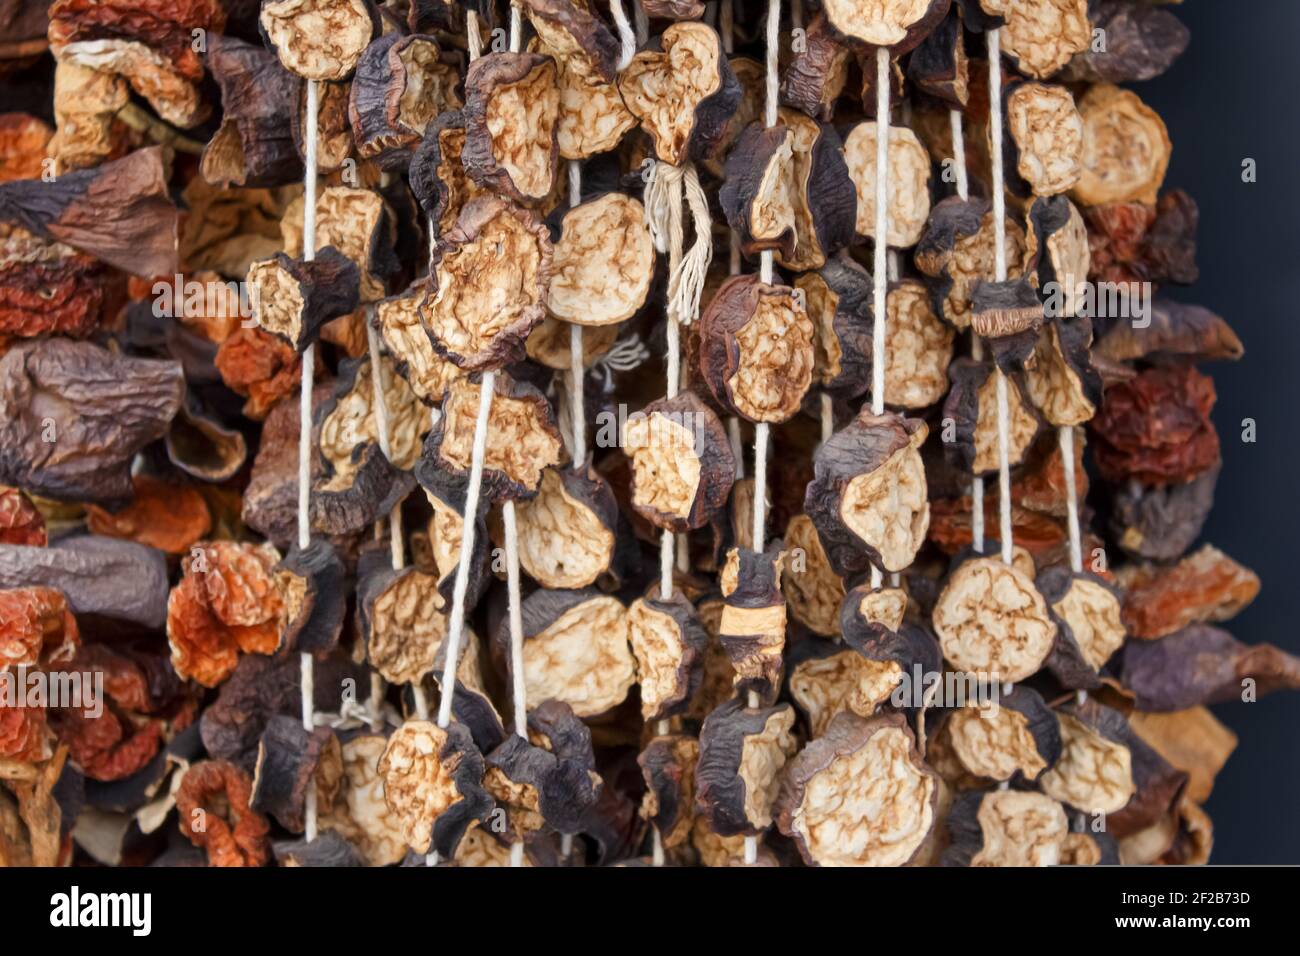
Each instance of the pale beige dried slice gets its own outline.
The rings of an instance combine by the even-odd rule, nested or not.
[[[552,315],[567,322],[588,326],[605,326],[619,323],[633,316],[645,302],[654,276],[655,252],[646,221],[644,208],[637,199],[620,193],[612,192],[568,210],[562,221],[561,237],[554,249],[553,269],[547,305]]]
[[[1014,60],[1021,72],[1039,79],[1053,75],[1066,65],[1075,54],[1088,50],[1092,42],[1092,28],[1088,18],[1088,0],[979,0],[985,12],[1005,17],[1005,25],[1001,30],[1001,46],[1003,53]]]
[[[975,446],[974,470],[977,475],[1000,468],[998,426],[997,373],[990,374],[978,391],[978,415],[974,438]],[[1006,390],[1008,402],[1007,435],[1009,465],[1020,465],[1038,433],[1039,422],[1030,403],[1026,400],[1015,378],[1006,375]]]
[[[832,637],[839,634],[839,609],[845,595],[844,583],[831,566],[811,518],[801,513],[789,521],[784,538],[787,552],[783,575],[783,591],[791,612],[795,619],[818,635]]]
[[[1077,105],[1084,124],[1082,175],[1071,195],[1084,206],[1133,201],[1154,204],[1165,178],[1171,153],[1171,144],[1164,121],[1133,92],[1108,84],[1098,84],[1091,87]]]
[[[1057,800],[1091,813],[1114,813],[1127,805],[1136,791],[1131,750],[1119,742],[1109,739],[1074,716],[1063,713],[1059,715],[1063,749],[1059,761],[1039,780],[1043,791]]]
[[[451,383],[465,374],[452,362],[436,353],[423,326],[420,309],[427,293],[427,285],[422,279],[402,293],[380,301],[375,308],[373,321],[387,350],[393,358],[395,370],[405,381],[414,395],[425,404],[439,404]]]
[[[259,20],[261,28],[285,68],[295,74],[310,80],[335,81],[344,79],[351,73],[371,39],[374,27],[370,13],[364,0],[273,0],[262,5]]]
[[[930,192],[931,159],[928,153],[914,132],[908,127],[891,126],[889,130],[887,201],[887,245],[901,249],[915,245],[921,236],[931,209]],[[857,233],[874,239],[876,218],[876,183],[877,123],[866,121],[856,125],[844,140],[844,153],[849,172],[857,191]]]
[[[887,293],[885,403],[890,406],[911,409],[924,408],[941,400],[948,390],[948,368],[953,354],[954,330],[936,316],[931,305],[929,292],[920,281],[908,279],[894,285]]]
[[[1051,196],[1067,192],[1077,184],[1082,176],[1083,122],[1069,90],[1062,86],[1032,82],[1017,85],[1007,97],[1007,131],[1017,149],[1017,172],[1028,184],[1035,196]]]
[[[1036,792],[1006,790],[985,794],[979,805],[977,819],[984,843],[970,862],[971,866],[1052,866],[1057,864],[1068,832],[1068,822],[1062,806],[1051,798]]]

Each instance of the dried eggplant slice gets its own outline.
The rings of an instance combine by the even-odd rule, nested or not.
[[[814,356],[812,323],[793,287],[766,284],[757,275],[733,276],[720,287],[706,309],[700,324],[700,371],[713,396],[723,406],[750,421],[780,423],[797,413],[812,380]]]
[[[901,866],[914,859],[937,821],[939,778],[922,760],[902,715],[893,714],[866,719],[847,711],[833,718],[824,736],[812,741],[788,764],[777,802],[780,831],[793,839],[806,863],[813,866]]]
[[[419,401],[427,405],[439,404],[452,382],[465,374],[452,362],[436,353],[422,323],[421,307],[428,294],[427,280],[421,279],[403,292],[378,302],[371,320],[393,361],[395,371],[407,384]]]
[[[1009,693],[999,694],[995,704],[981,705],[970,701],[948,714],[944,721],[944,730],[953,753],[969,772],[979,777],[999,781],[1034,782],[1056,764],[1062,753],[1061,731],[1056,715],[1035,690],[1017,686]]]
[[[888,149],[889,153],[888,208],[886,242],[890,247],[903,248],[916,245],[923,235],[931,209],[931,160],[928,152],[910,127],[890,127]],[[844,140],[844,157],[857,194],[856,227],[858,235],[875,239],[877,124],[873,121],[864,121],[854,126]]]
[[[642,718],[648,722],[668,719],[685,710],[700,683],[702,660],[709,638],[694,607],[679,589],[668,599],[642,596],[628,607],[628,639],[637,663],[637,678],[640,688]]]
[[[418,457],[422,437],[428,426],[428,415],[401,378],[390,375],[385,395],[388,406],[392,462],[381,451],[374,400],[371,364],[368,358],[343,360],[332,396],[316,410],[314,417],[319,436],[320,470],[313,482],[311,508],[313,527],[335,535],[358,531],[388,512],[414,488],[414,478],[409,472]]]
[[[843,91],[847,82],[851,59],[849,47],[839,40],[823,15],[818,13],[806,27],[803,48],[791,51],[791,56],[780,83],[780,100],[783,105],[799,110],[808,116],[824,122],[831,121],[835,102]]]
[[[996,242],[996,232],[989,201],[978,199],[964,200],[954,196],[945,199],[936,204],[917,245],[914,258],[918,269],[930,279],[936,314],[959,330],[969,327],[971,322],[971,295],[975,282],[994,273]],[[1018,276],[1025,246],[1024,231],[1013,219],[1005,218],[1004,247],[1010,277]]]
[[[1026,272],[1036,277],[1036,285],[1044,301],[1044,312],[1049,317],[1076,317],[1085,312],[1088,278],[1091,273],[1091,253],[1087,226],[1077,208],[1065,195],[1034,199],[1026,215],[1028,229],[1024,259]]]
[[[563,446],[549,402],[537,388],[498,372],[489,413],[482,487],[492,500],[533,497],[539,486],[544,469],[560,462]],[[471,469],[475,429],[482,385],[465,377],[452,383],[443,402],[441,419],[429,434],[416,469],[416,477],[426,489],[439,486],[439,474],[465,479]]]
[[[554,764],[547,787],[543,789],[541,810],[549,825],[561,833],[573,833],[579,831],[589,810],[595,806],[603,789],[603,780],[595,771],[596,760],[593,749],[591,731],[566,702],[551,699],[543,702],[532,709],[528,715],[527,728],[530,742],[553,755]]]
[[[466,101],[463,113],[466,136],[461,158],[469,177],[485,188],[524,204],[543,202],[553,190],[558,166],[557,126],[560,97],[555,59],[540,53],[490,53],[472,62],[465,80]]]
[[[923,627],[904,620],[909,601],[904,590],[896,587],[873,588],[868,585],[858,585],[847,594],[840,612],[840,627],[845,644],[869,660],[881,665],[888,665],[891,674],[906,676],[915,683],[923,682],[925,675],[939,673],[942,667],[942,653],[934,637]]]
[[[1022,276],[1001,282],[977,280],[971,291],[971,328],[975,334],[987,340],[998,366],[1007,372],[1020,368],[1027,364],[1039,338],[1038,332],[1044,320],[1044,308],[1029,277]]]
[[[652,140],[656,158],[673,166],[709,158],[716,152],[741,101],[741,87],[724,54],[720,38],[713,28],[701,22],[681,22],[670,25],[658,39],[657,47],[640,51],[618,77],[618,89],[625,103]]]
[[[387,681],[394,684],[417,683],[432,672],[447,629],[445,601],[439,589],[438,577],[411,567],[396,569],[380,566],[361,574],[357,589],[357,628],[364,643],[367,661]]]
[[[455,720],[469,728],[476,747],[482,752],[491,752],[504,741],[506,735],[501,717],[484,687],[480,661],[479,639],[475,631],[466,629],[457,665],[452,710]],[[433,678],[440,695],[443,691],[446,668],[446,643],[439,647],[434,663]]]
[[[1058,628],[1057,643],[1046,665],[1064,686],[1073,689],[1086,689],[1100,686],[1098,672],[1124,642],[1126,632],[1118,589],[1104,579],[1087,572],[1072,572],[1066,565],[1053,565],[1043,570],[1036,579],[1036,586],[1047,602]]]
[[[1082,704],[1071,704],[1058,712],[1062,746],[1061,758],[1038,781],[1043,792],[1064,804],[1091,814],[1113,815],[1127,807],[1138,793],[1137,773],[1139,762],[1149,749],[1133,732],[1122,714],[1090,698]],[[1166,791],[1164,804],[1154,816],[1162,815],[1176,794]],[[1170,777],[1168,782],[1180,788],[1184,777],[1176,782]]]
[[[1084,149],[1084,124],[1067,87],[1035,82],[1009,84],[1003,96],[1007,134],[1003,141],[1005,167],[1015,173],[1006,180],[1010,187],[1021,196],[1049,197],[1066,193],[1078,184],[1083,172],[1081,159]]]
[[[598,791],[593,781],[600,781],[592,766],[573,765],[547,749],[512,733],[487,756],[484,786],[506,812],[509,837],[526,840],[550,827],[562,833],[572,833],[580,829],[585,812],[595,803]],[[556,701],[547,701],[551,705],[565,706]],[[570,710],[569,718],[578,723]]]
[[[296,547],[274,568],[274,577],[286,611],[286,621],[281,637],[281,650],[307,653],[319,653],[331,651],[338,645],[347,611],[347,570],[342,560],[328,540],[317,537],[304,549]]]
[[[1053,866],[1058,864],[1069,832],[1066,811],[1057,801],[1040,792],[1009,790],[975,791],[957,796],[948,818],[951,843],[942,858],[942,865],[949,866]]]
[[[521,603],[524,636],[523,665],[527,700],[557,699],[569,705],[578,717],[599,717],[624,701],[636,680],[636,662],[630,647],[628,613],[621,601],[592,589],[574,590],[536,590]],[[502,650],[509,649],[509,621],[503,621],[493,638]]]
[[[786,607],[780,584],[785,555],[779,540],[762,553],[746,548],[732,548],[721,573],[721,586],[725,601],[719,626],[719,637],[735,672],[735,684],[738,689],[755,691],[766,697],[771,695],[780,683],[785,643]]]
[[[845,252],[830,259],[820,271],[805,273],[795,279],[795,288],[803,292],[806,310],[813,324],[815,353],[814,382],[819,388],[854,399],[871,386],[872,329],[871,310],[873,287],[871,275]]]
[[[457,90],[459,78],[455,64],[445,57],[433,36],[390,33],[370,44],[362,55],[350,88],[348,116],[359,155],[364,159],[374,159],[383,169],[399,169],[407,165],[429,122],[445,111],[458,109],[463,105]]]
[[[548,288],[552,273],[552,248],[548,231],[532,212],[499,197],[485,197],[470,201],[461,211],[455,227],[438,241],[430,257],[431,285],[420,307],[421,318],[434,349],[461,369],[476,371],[501,367],[523,359],[525,353],[524,340],[545,314]]]
[[[618,41],[603,21],[590,10],[585,0],[523,0],[521,6],[547,50],[555,59],[578,64],[606,83],[613,83],[617,74],[617,63],[620,50]]]
[[[878,707],[889,700],[902,678],[902,672],[895,663],[874,661],[846,646],[825,642],[804,641],[792,648],[787,667],[790,698],[806,718],[810,739],[823,736],[836,715],[846,710],[863,717],[871,717]]]
[[[751,256],[766,250],[780,250],[792,254],[794,245],[794,201],[791,195],[791,178],[788,171],[792,161],[793,133],[783,125],[768,126],[755,121],[745,128],[727,157],[719,199],[731,227],[737,232],[742,251]]]
[[[946,103],[950,108],[964,109],[969,99],[969,64],[965,49],[965,36],[963,18],[954,10],[917,46],[909,60],[907,74],[910,81],[921,91]]]
[[[992,364],[964,358],[951,363],[949,373],[952,384],[943,408],[943,416],[954,424],[952,440],[944,443],[944,453],[951,463],[969,473],[984,475],[999,468],[996,380]],[[1021,464],[1038,434],[1042,423],[1025,397],[1015,375],[1008,375],[1006,379],[1008,403],[1008,461],[1011,466]]]
[[[541,366],[558,371],[570,371],[572,367],[572,350],[571,325],[548,314],[531,332],[525,344],[526,353],[529,359]],[[583,364],[587,368],[611,351],[618,339],[622,328],[618,325],[593,327],[582,333]],[[554,296],[555,286],[553,281],[550,293]]]
[[[682,733],[654,737],[650,740],[637,758],[646,786],[640,812],[658,831],[664,848],[671,849],[685,843],[690,837],[695,818],[695,771],[700,752],[699,741]]]
[[[798,514],[789,521],[784,537],[787,554],[781,586],[793,618],[814,633],[824,637],[839,636],[839,609],[845,595],[844,582],[831,566],[812,519],[805,514]]]
[[[435,236],[444,235],[453,228],[465,204],[471,200],[492,193],[468,177],[461,159],[466,136],[463,110],[452,110],[439,114],[426,125],[420,145],[416,149],[409,165],[409,182],[422,210],[435,226]]]
[[[459,561],[464,524],[464,513],[468,496],[468,477],[417,466],[416,473],[432,511],[427,528],[427,538],[429,554],[428,569],[437,574],[439,587],[445,602],[450,606],[456,570]],[[475,552],[470,563],[467,591],[467,607],[477,603],[488,583],[487,563],[490,543],[486,525],[488,501],[480,500],[476,514]]]
[[[716,414],[694,393],[687,391],[671,399],[659,399],[627,419],[622,438],[623,449],[631,459],[632,475],[631,504],[636,512],[656,527],[680,533],[705,526],[725,505],[735,479],[735,462],[726,433]]]
[[[290,132],[285,128],[284,116],[296,108],[299,81],[281,65],[273,52],[236,38],[215,34],[210,36],[207,63],[221,90],[222,123],[204,149],[200,165],[201,174],[207,182],[219,187],[261,188],[278,186],[302,180],[303,165]]]
[[[262,5],[259,17],[259,28],[266,42],[274,49],[287,70],[308,80],[335,81],[347,78],[353,71],[378,27],[376,14],[365,0],[271,0]]]
[[[613,325],[632,317],[646,302],[654,276],[655,250],[647,227],[644,207],[636,198],[612,192],[572,207],[563,217],[560,238],[555,245],[552,272],[546,306],[550,314],[566,322],[587,326]]]
[[[310,260],[289,257],[282,252],[251,264],[247,278],[250,300],[258,326],[283,340],[300,353],[318,339],[321,326],[333,319],[350,313],[357,308],[359,300],[359,271],[352,261],[332,246],[325,246]]]
[[[1056,627],[1048,612],[1046,602],[1025,572],[998,559],[974,556],[960,562],[952,572],[934,607],[932,618],[945,658],[957,670],[984,675],[988,681],[1017,682],[1036,673],[1043,665],[1055,642]]]
[[[1132,91],[1105,84],[1091,86],[1077,105],[1084,125],[1083,173],[1071,196],[1083,206],[1134,201],[1153,204],[1164,181],[1170,157],[1171,144],[1164,121]]]
[[[383,783],[384,800],[389,810],[399,818],[403,840],[418,853],[434,851],[444,856],[453,856],[460,839],[473,821],[484,819],[494,803],[481,784],[485,770],[484,758],[474,745],[470,731],[459,722],[442,729],[430,721],[409,720],[391,734],[377,765],[377,772]]]
[[[951,0],[827,0],[822,6],[829,22],[840,33],[859,44],[874,47],[887,47],[893,56],[899,56],[912,50],[941,22],[948,12]]]
[[[918,280],[906,279],[890,285],[887,292],[885,403],[894,408],[921,409],[939,402],[948,391],[948,370],[953,354],[954,333],[950,326],[940,321],[933,310],[927,288]]]
[[[557,65],[557,82],[560,92],[557,140],[560,156],[569,160],[582,160],[615,149],[628,131],[636,127],[637,120],[625,105],[614,80],[606,81],[586,64],[585,58],[560,56],[538,37],[529,42],[528,50],[553,56]]]
[[[1014,62],[1021,72],[1038,79],[1052,76],[1068,64],[1074,55],[1089,49],[1092,42],[1092,29],[1089,19],[1088,0],[980,0],[983,12],[1002,17],[1001,40],[1003,54]]]
[[[298,833],[304,831],[307,794],[311,790],[324,787],[326,777],[340,778],[342,774],[341,742],[329,727],[319,727],[309,733],[298,719],[284,715],[273,715],[258,741],[249,810],[271,815],[288,831]]]
[[[337,173],[352,156],[355,146],[348,117],[348,104],[350,92],[350,81],[324,82],[319,84],[317,119],[317,159],[319,173],[324,174]],[[290,131],[299,156],[305,158],[306,153],[307,101],[307,84],[299,82],[296,104],[290,111]]]
[[[569,468],[548,468],[542,474],[537,496],[517,507],[518,546],[521,568],[546,589],[573,589],[591,586],[613,571],[617,544],[618,507],[612,490],[600,475],[589,466],[580,471]]]
[[[922,421],[889,414],[874,417],[867,408],[820,447],[814,455],[815,476],[808,486],[803,508],[813,520],[832,567],[843,576],[864,570],[873,562],[887,572],[898,571],[910,564],[926,538],[930,516],[924,468],[919,451],[929,431]]]
[[[316,202],[316,248],[332,246],[355,263],[360,273],[361,302],[370,302],[384,298],[386,280],[399,269],[394,249],[396,229],[392,215],[382,195],[372,190],[332,185],[321,191]],[[293,258],[303,254],[303,200],[300,196],[288,208],[280,222],[285,254]]]
[[[733,699],[715,709],[705,720],[700,732],[700,754],[696,769],[696,810],[714,833],[721,836],[755,835],[772,825],[775,802],[786,762],[796,753],[797,743],[792,733],[796,713],[789,704],[760,708],[747,708],[741,699]]]

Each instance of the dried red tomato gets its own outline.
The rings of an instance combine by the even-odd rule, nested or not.
[[[181,832],[196,846],[206,848],[210,865],[218,867],[261,867],[269,860],[269,824],[266,817],[249,809],[253,781],[241,769],[226,761],[216,760],[197,763],[186,772],[176,796]]]
[[[277,337],[256,328],[241,328],[222,343],[216,355],[215,365],[227,387],[248,399],[244,407],[244,415],[260,421],[278,401],[298,389],[301,377],[301,362],[298,353],[289,345]]]
[[[0,590],[0,669],[8,667],[32,667],[66,663],[72,658],[80,641],[77,624],[62,592],[48,586]]]
[[[10,544],[44,546],[49,542],[45,527],[44,517],[20,489],[12,487],[2,487],[0,491],[0,544]]]
[[[0,758],[29,763],[46,759],[50,756],[49,735],[44,708],[11,707],[0,704]]]

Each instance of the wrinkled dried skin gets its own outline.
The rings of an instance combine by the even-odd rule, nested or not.
[[[934,608],[933,624],[945,657],[955,668],[968,672],[988,675],[991,680],[1014,682],[1024,679],[1037,671],[1052,648],[1057,629],[1048,615],[1045,601],[1024,573],[996,558],[975,558],[962,563],[949,579]]]
[[[909,445],[896,451],[878,468],[850,480],[840,504],[839,515],[845,526],[880,555],[880,562],[886,572],[900,571],[911,563],[924,541],[929,525],[929,506],[925,473],[919,450],[927,434],[927,428],[923,425],[910,436]]]
[[[792,733],[795,713],[788,705],[774,712],[766,721],[760,733],[746,736],[742,745],[738,775],[744,786],[744,815],[759,831],[768,827],[773,823],[773,806],[781,784],[781,773],[787,762],[797,749],[797,743]]]
[[[654,719],[667,708],[685,701],[690,689],[690,670],[695,661],[695,650],[686,646],[677,621],[673,616],[648,604],[644,599],[638,599],[627,609],[628,637],[637,665],[637,677],[641,691],[642,716],[647,720]]]
[[[540,795],[536,787],[529,783],[513,780],[498,766],[489,766],[484,775],[483,786],[495,800],[498,807],[506,810],[512,838],[517,839],[540,830],[546,825],[540,810]]]
[[[997,373],[990,374],[978,391],[978,419],[974,438],[976,452],[973,467],[976,475],[998,470],[1000,466],[999,449],[997,389]],[[1039,423],[1028,403],[1024,399],[1015,378],[1005,377],[1008,402],[1007,437],[1009,466],[1014,466],[1023,462],[1025,454],[1033,443],[1038,431]]]
[[[542,632],[524,641],[523,660],[526,694],[529,701],[542,701],[553,698],[568,703],[578,717],[592,717],[602,714],[621,703],[636,680],[636,663],[628,644],[629,626],[625,607],[613,597],[597,597],[570,608]]]
[[[1206,707],[1196,707],[1171,713],[1134,712],[1128,716],[1132,730],[1175,768],[1190,775],[1184,797],[1199,803],[1209,798],[1216,778],[1238,745],[1238,736],[1224,725]]]
[[[922,23],[934,5],[931,0],[826,0],[823,6],[830,23],[842,33],[872,46],[892,47],[906,40],[911,29]]]
[[[606,82],[592,72],[579,60],[557,56],[559,97],[559,110],[556,137],[561,157],[570,160],[580,160],[613,150],[627,132],[636,126],[637,120],[624,103],[616,84]],[[553,52],[543,45],[538,48],[545,53]]]
[[[363,0],[276,0],[263,4],[259,24],[287,70],[310,80],[335,81],[345,79],[352,71],[372,36],[371,16]]]
[[[633,504],[684,521],[691,515],[700,482],[702,463],[696,451],[694,433],[680,422],[654,411],[651,415],[634,418],[627,422],[623,439],[623,447],[632,460],[632,469],[634,473]]]
[[[1131,201],[1153,204],[1164,181],[1170,157],[1171,145],[1165,124],[1135,93],[1106,84],[1100,84],[1090,88],[1078,105],[1084,126],[1081,179],[1071,195],[1084,206]]]
[[[101,72],[123,76],[134,90],[147,100],[161,118],[175,126],[185,129],[201,124],[210,113],[210,106],[202,100],[197,86],[178,73],[174,64],[161,53],[142,43],[119,39],[100,39],[67,44],[59,51],[59,58],[66,62]]]
[[[1092,419],[1097,408],[1089,398],[1079,375],[1065,358],[1061,349],[1059,334],[1055,323],[1049,323],[1040,336],[1031,362],[1027,364],[1025,375],[1025,390],[1029,398],[1047,421],[1058,426],[1079,426]]]
[[[837,636],[840,630],[838,621],[839,607],[845,596],[844,582],[832,569],[814,525],[809,517],[801,514],[792,518],[787,527],[784,539],[788,557],[784,565],[782,590],[794,618],[814,632],[825,637]],[[796,552],[802,551],[802,561]]]
[[[331,245],[353,262],[361,274],[360,298],[364,303],[382,299],[385,293],[383,279],[372,272],[372,252],[377,235],[383,231],[386,212],[384,198],[377,192],[366,189],[332,186],[320,191],[316,206],[315,246],[318,250]],[[303,199],[294,200],[285,213],[281,225],[285,254],[295,258],[303,253]]]
[[[543,471],[537,497],[517,505],[518,548],[521,566],[528,575],[547,587],[576,589],[591,585],[610,567],[615,547],[614,529],[606,526],[593,510],[566,491],[562,477],[555,468]]]
[[[805,860],[817,866],[898,866],[911,861],[934,825],[937,777],[921,762],[908,729],[892,720],[865,720],[853,714],[842,714],[833,722],[826,736],[810,745],[791,766],[782,794],[781,829],[794,837]]]
[[[485,166],[486,175],[504,174],[503,191],[512,191],[522,202],[545,199],[553,187],[556,167],[556,131],[560,98],[555,61],[547,57],[537,57],[522,65],[528,68],[521,77],[504,82],[494,76],[486,89],[470,88],[467,109],[470,113],[482,109],[483,129],[490,141],[482,145],[492,158]],[[470,175],[482,177],[475,164],[467,164]],[[467,86],[473,87],[475,76],[467,78]],[[471,124],[469,135],[472,142],[476,132]],[[482,96],[486,101],[476,105],[476,96]]]
[[[985,11],[1005,17],[1005,25],[1001,30],[1001,47],[1003,52],[1015,60],[1019,69],[1028,75],[1040,79],[1053,75],[1068,63],[1075,54],[1088,50],[1092,40],[1092,30],[1088,17],[1088,0],[979,0]]]
[[[17,488],[0,486],[0,544],[32,545],[43,547],[49,542],[44,516],[21,490]]]
[[[353,454],[359,446],[379,444],[379,429],[371,362],[367,360],[357,367],[353,385],[336,403],[320,424],[319,441],[320,453],[333,469],[333,475],[327,484],[321,485],[322,490],[343,490],[351,486],[361,465]],[[424,433],[430,428],[428,412],[405,381],[395,373],[385,360],[381,359],[381,375],[385,382],[384,399],[386,405],[390,461],[399,469],[410,470],[420,455]]]
[[[1048,766],[1039,751],[1025,715],[1009,707],[985,708],[968,705],[953,712],[947,721],[946,728],[953,751],[967,770],[976,775],[996,780],[1009,780],[1017,771],[1032,781]]]
[[[209,865],[217,867],[259,867],[265,865],[270,856],[269,823],[266,818],[250,809],[252,782],[244,771],[228,762],[217,759],[194,764],[184,773],[175,796],[181,833],[194,845],[206,849]]]
[[[991,211],[983,217],[979,230],[972,235],[958,239],[947,266],[947,272],[952,281],[952,286],[945,298],[944,305],[945,317],[959,329],[969,328],[972,312],[971,294],[976,281],[994,276],[996,253],[996,231]],[[1009,217],[1005,220],[1004,243],[1009,278],[1016,278],[1023,274],[1020,264],[1024,256],[1025,236],[1023,228]]]
[[[1016,87],[1007,98],[1007,129],[1018,150],[1017,167],[1019,174],[1030,186],[1035,196],[1052,196],[1069,191],[1077,184],[1082,174],[1081,157],[1084,145],[1083,123],[1068,89],[1039,83],[1025,83]]]
[[[567,322],[588,326],[612,325],[630,318],[645,303],[654,274],[655,251],[646,223],[645,212],[639,200],[619,193],[610,193],[574,208],[564,215],[561,237],[554,250],[553,272],[546,305],[552,315]]]
[[[890,290],[887,296],[885,402],[888,406],[916,409],[932,405],[942,399],[948,388],[947,370],[953,354],[954,331],[934,314],[927,291],[921,283],[907,279]]]
[[[437,351],[468,371],[495,366],[522,354],[524,339],[544,314],[552,264],[552,249],[544,228],[528,212],[499,200],[480,199],[465,207],[456,226],[435,250],[436,288],[421,305],[421,317]]]
[[[384,679],[394,684],[414,683],[433,671],[436,658],[447,629],[444,601],[438,589],[438,578],[413,570],[398,579],[377,597],[368,612],[369,632],[366,651],[368,660]]]
[[[338,832],[354,846],[369,866],[386,866],[400,861],[406,853],[406,844],[399,815],[388,807],[384,799],[384,781],[376,769],[386,748],[386,738],[376,735],[362,735],[342,744],[342,777],[337,798],[329,805],[322,803],[320,829]]]
[[[538,487],[543,471],[560,460],[562,446],[553,422],[543,416],[537,400],[498,394],[493,395],[488,422],[488,438],[484,461],[485,469],[504,474],[510,482],[530,491]],[[470,472],[474,436],[481,385],[462,378],[451,385],[443,408],[441,457],[464,474]]]
[[[418,852],[428,852],[431,842],[436,819],[462,799],[456,776],[463,754],[454,751],[445,760],[443,755],[448,743],[448,732],[427,721],[407,721],[391,735],[376,770],[383,782],[384,800],[390,810],[399,817],[402,835],[407,844]]]
[[[662,52],[644,51],[637,54],[618,77],[618,88],[627,107],[653,140],[656,155],[662,161],[678,167],[685,161],[700,119],[697,110],[704,101],[722,90],[726,66],[719,39],[712,29],[701,23],[675,23],[666,29],[662,37]]]
[[[1068,822],[1063,808],[1055,800],[1038,793],[1007,790],[986,794],[980,805],[977,818],[983,838],[983,846],[971,861],[971,866],[1054,866],[1059,862],[1061,849],[1068,832]]]
[[[855,651],[847,649],[826,657],[814,658],[799,663],[792,668],[789,680],[791,698],[807,716],[811,737],[815,739],[824,734],[835,716],[847,710],[862,717],[870,717],[879,705],[887,701],[903,677],[903,669],[894,661],[880,662],[868,659]]]
[[[1052,605],[1052,609],[1069,627],[1075,642],[1087,663],[1098,671],[1122,645],[1125,637],[1125,629],[1119,601],[1112,592],[1098,582],[1076,577],[1064,595]]]
[[[76,169],[91,168],[108,159],[121,155],[127,148],[126,128],[116,118],[118,111],[128,104],[130,95],[127,82],[120,76],[101,72],[66,61],[56,62],[54,78],[53,107],[56,131],[47,148],[47,155],[54,160],[55,175]]]
[[[1055,799],[1090,813],[1113,813],[1123,808],[1135,794],[1131,751],[1124,745],[1106,738],[1070,714],[1059,714],[1063,750],[1058,762],[1039,781],[1044,792]]]
[[[41,174],[47,144],[53,135],[53,129],[36,117],[21,113],[0,113],[0,182],[37,178]]]
[[[903,248],[915,245],[920,238],[930,212],[930,156],[910,127],[890,127],[888,149],[887,244],[892,247]],[[857,191],[857,233],[873,239],[876,226],[876,182],[877,124],[869,121],[856,125],[844,140],[844,153],[850,174]]]
[[[1123,621],[1135,638],[1151,640],[1172,634],[1191,624],[1228,621],[1255,599],[1261,587],[1257,575],[1208,543],[1173,566],[1139,566],[1126,570],[1120,580],[1125,591]]]
[[[454,364],[436,353],[422,324],[420,310],[425,295],[423,286],[415,286],[405,293],[382,301],[376,307],[374,321],[386,346],[396,361],[398,371],[418,399],[427,404],[439,403],[452,382],[463,374]]]

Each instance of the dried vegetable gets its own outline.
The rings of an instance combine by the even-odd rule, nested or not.
[[[1300,659],[1230,634],[1231,621],[1259,592],[1257,575],[1200,537],[1222,463],[1208,363],[1244,354],[1226,319],[1157,294],[1196,279],[1196,201],[1164,184],[1172,144],[1163,121],[1126,84],[1163,73],[1188,44],[1175,13],[1140,0],[776,0],[519,0],[519,4],[272,0],[260,3],[59,0],[25,5],[0,44],[39,51],[0,63],[0,83],[22,77],[25,111],[0,114],[0,680],[82,674],[98,701],[0,696],[0,865],[73,863],[245,866],[532,865],[996,866],[1206,862],[1213,830],[1201,807],[1237,741],[1205,706],[1300,687]]]

